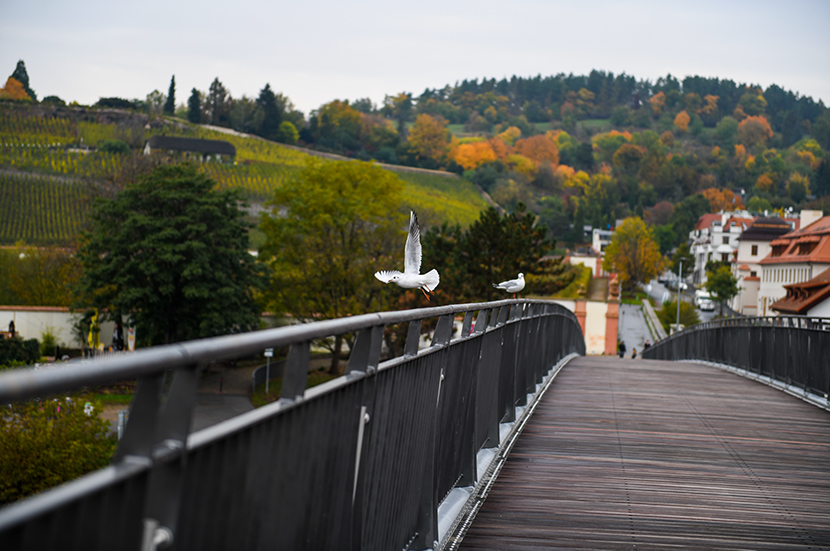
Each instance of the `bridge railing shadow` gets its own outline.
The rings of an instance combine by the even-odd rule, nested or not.
[[[738,373],[784,390],[826,409],[830,408],[830,319],[798,316],[772,316],[768,317],[741,317],[717,320],[695,325],[662,340],[643,352],[644,359],[675,360],[697,360],[730,367]]]
[[[152,348],[130,354],[47,371],[20,370],[0,374],[0,403],[4,404],[130,378],[140,379],[129,421],[111,466],[0,510],[0,547],[7,549],[143,549],[427,549],[439,541],[438,507],[452,489],[476,484],[480,451],[500,446],[502,424],[511,422],[556,363],[569,355],[586,353],[581,330],[575,315],[556,303],[522,299],[371,314]],[[244,357],[279,347],[289,347],[279,401],[193,434],[189,433],[199,371],[206,363]],[[345,375],[313,388],[305,389],[313,340],[356,333]],[[402,356],[380,361],[385,329],[405,325],[406,341]],[[437,320],[431,346],[418,350],[423,325]],[[464,316],[460,337],[452,339],[455,317]]]

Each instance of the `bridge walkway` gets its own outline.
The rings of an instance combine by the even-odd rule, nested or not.
[[[583,356],[569,363],[559,374],[516,443],[498,479],[461,544],[460,549],[528,550],[533,549],[754,549],[830,549],[830,413],[767,386],[700,364]]]

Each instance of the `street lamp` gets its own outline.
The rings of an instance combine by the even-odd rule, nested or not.
[[[677,288],[677,317],[675,331],[679,331],[680,309],[680,298],[681,286],[682,264],[682,260],[680,260],[679,263],[678,277]]]

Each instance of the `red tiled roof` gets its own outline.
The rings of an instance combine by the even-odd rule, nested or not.
[[[825,216],[804,228],[787,233],[769,243],[775,248],[780,245],[786,245],[782,253],[774,257],[772,253],[759,262],[763,264],[809,263],[830,264],[830,216]],[[812,247],[798,246],[812,244]]]
[[[748,265],[744,264],[738,267],[738,270],[745,271],[750,271],[750,267]]]
[[[717,213],[709,213],[701,216],[698,221],[694,229],[697,230],[701,230],[709,227],[713,221],[718,219],[722,216]]]
[[[745,227],[749,226],[756,218],[748,218],[732,217],[725,223],[725,228],[729,228],[733,225],[737,225],[741,224]]]
[[[807,281],[783,286],[787,291],[787,295],[783,298],[773,303],[770,308],[781,313],[799,315],[805,314],[816,305],[822,302],[830,296],[830,269],[828,269],[817,276]]]
[[[743,278],[743,281],[760,281],[760,277],[756,276],[748,276]]]

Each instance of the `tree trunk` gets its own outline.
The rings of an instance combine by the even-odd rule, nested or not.
[[[339,376],[340,374],[339,364],[340,360],[340,355],[342,347],[343,339],[341,335],[336,335],[335,340],[334,349],[332,355],[332,359],[329,370],[329,374],[335,376]]]

